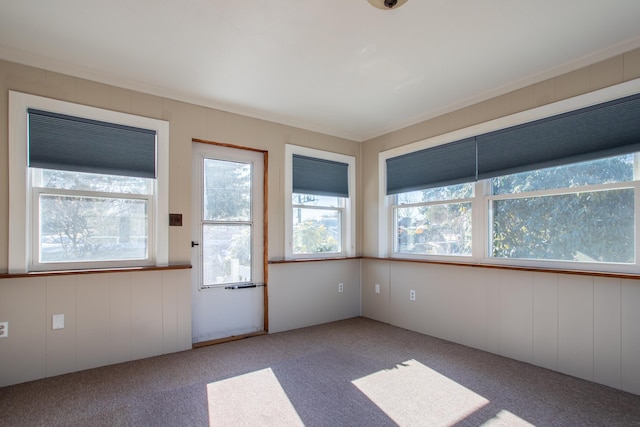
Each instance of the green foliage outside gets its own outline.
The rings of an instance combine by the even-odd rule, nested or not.
[[[635,230],[634,189],[628,188],[560,194],[519,197],[531,192],[610,183],[633,182],[633,155],[628,155],[510,175],[491,179],[492,195],[512,195],[507,199],[492,199],[490,213],[490,257],[505,258],[597,262],[632,263],[635,259]],[[397,208],[397,248],[398,252],[457,255],[471,255],[471,204],[466,202],[448,204]],[[405,203],[472,198],[469,184],[418,191],[420,200],[409,200]]]
[[[313,221],[305,221],[294,225],[293,236],[294,234],[294,253],[301,254],[306,254],[332,252],[339,252],[339,243],[337,239],[331,235],[330,229],[323,224],[319,224]]]
[[[575,261],[631,263],[635,259],[634,232],[635,228],[634,211],[634,189],[617,189],[606,191],[598,191],[493,201],[492,231],[493,243],[491,253],[493,257]],[[624,182],[633,180],[633,167],[627,156],[600,160],[592,162],[548,169],[492,179],[494,193],[519,193],[551,188],[572,187],[597,183]]]

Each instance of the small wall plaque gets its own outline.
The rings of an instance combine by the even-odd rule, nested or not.
[[[182,214],[169,213],[169,225],[172,226],[182,226]]]

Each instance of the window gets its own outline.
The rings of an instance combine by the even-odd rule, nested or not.
[[[488,198],[490,239],[489,256],[493,258],[514,259],[550,260],[573,262],[635,264],[635,213],[634,204],[638,187],[635,181],[634,158],[639,154],[630,154],[591,161],[492,178],[490,182],[491,193]]]
[[[478,223],[476,227],[487,229],[489,234],[487,257],[494,262],[502,260],[529,260],[600,264],[605,263],[634,265],[635,261],[635,213],[634,206],[638,189],[636,163],[637,153],[491,178],[478,186],[488,190],[475,198],[476,184],[470,183],[402,193],[393,196],[392,210],[395,228],[393,254],[405,256],[431,256],[484,257],[482,253],[472,249],[473,206],[486,206],[486,224]]]
[[[354,212],[355,159],[351,156],[337,154],[307,148],[288,145],[286,149],[286,167],[287,171],[286,188],[286,242],[286,258],[341,257],[353,255],[355,251],[352,235]]]
[[[346,197],[334,197],[300,193],[292,193],[293,217],[293,255],[325,254],[343,254],[342,244],[343,238],[343,230],[342,226],[346,202]]]
[[[30,168],[32,200],[32,265],[37,269],[52,268],[70,263],[116,261],[143,261],[149,258],[150,227],[152,222],[148,215],[153,194],[149,179],[141,178],[124,179],[120,176]]]
[[[168,124],[164,122],[10,91],[10,223],[11,221],[9,272],[120,267],[168,264],[167,144]]]
[[[394,253],[405,254],[472,256],[472,220],[474,188],[473,184],[468,183],[419,191],[413,191],[398,194],[395,198],[395,203],[393,207],[395,232],[394,245]]]
[[[419,150],[396,149],[380,154],[381,194],[385,194],[386,202],[380,211],[382,236],[380,254],[401,257],[542,267],[624,272],[640,272],[637,247],[640,236],[636,209],[640,188],[640,104],[639,83],[630,83],[611,91],[606,90],[434,138],[415,145]]]

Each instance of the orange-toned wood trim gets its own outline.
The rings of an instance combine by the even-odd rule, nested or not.
[[[267,262],[270,264],[282,264],[297,263],[320,262],[337,261],[352,260],[359,259],[363,258],[358,256],[356,257],[346,257],[324,258],[315,258],[297,259],[293,259],[271,260]]]
[[[212,340],[200,342],[192,344],[192,349],[200,348],[213,345],[229,342],[236,341],[252,337],[264,335],[266,334],[266,330],[262,332],[258,332],[247,334],[235,336]]]
[[[0,279],[17,278],[50,276],[69,275],[92,274],[111,273],[130,272],[153,271],[178,270],[185,269],[190,269],[193,267],[189,264],[174,264],[176,265],[160,266],[135,267],[100,269],[74,270],[48,271],[43,271],[13,274],[0,274]]]
[[[269,194],[268,189],[268,180],[269,176],[268,172],[269,168],[268,167],[269,155],[268,151],[263,151],[263,157],[264,165],[263,169],[264,173],[263,186],[263,260],[263,280],[264,284],[263,291],[263,311],[264,315],[263,324],[264,331],[268,333],[269,327],[268,281],[269,283],[268,272],[268,198]]]
[[[263,323],[265,332],[268,332],[268,150],[259,149],[251,147],[237,145],[235,144],[224,143],[196,138],[192,138],[192,142],[200,143],[230,148],[262,153],[264,165],[263,172],[263,258],[263,279],[264,285],[263,294],[264,316]]]
[[[196,138],[192,138],[192,142],[194,142],[225,147],[231,148],[251,151],[263,153],[267,153],[267,150],[260,149],[251,147],[237,145],[235,144],[224,143]]]
[[[450,262],[423,260],[400,258],[384,258],[367,256],[363,256],[362,259],[369,260],[375,260],[397,262],[403,262],[453,266],[492,269],[523,271],[545,273],[602,277],[624,279],[640,279],[640,274],[630,273],[602,272],[596,271],[557,269],[529,267],[492,264],[465,263],[461,262]]]
[[[316,262],[328,262],[358,259],[397,262],[402,262],[426,264],[492,269],[496,269],[518,271],[525,271],[546,273],[574,275],[627,279],[640,279],[640,274],[634,273],[601,272],[597,271],[555,269],[504,265],[471,263],[438,261],[398,258],[390,258],[366,256],[358,256],[360,257],[338,258],[323,258],[303,259],[281,260],[270,260],[268,264],[286,264]]]

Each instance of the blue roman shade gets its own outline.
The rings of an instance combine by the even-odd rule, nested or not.
[[[29,146],[28,151],[30,167],[81,172],[150,178],[156,178],[156,131],[127,126],[28,108],[28,118]]]
[[[394,194],[468,182],[516,173],[619,155],[640,151],[640,93],[630,96],[542,119],[487,133],[435,147],[387,159],[387,194]]]
[[[485,134],[477,136],[478,152],[478,180],[504,175],[608,157],[640,151],[640,94],[627,97]]]
[[[349,197],[348,178],[348,164],[334,161],[298,155],[294,154],[292,158],[292,192],[296,193],[320,195],[340,197]]]
[[[410,191],[419,190],[474,181],[476,177],[476,146],[474,137],[418,151],[395,157],[386,160],[387,174],[387,195]]]

